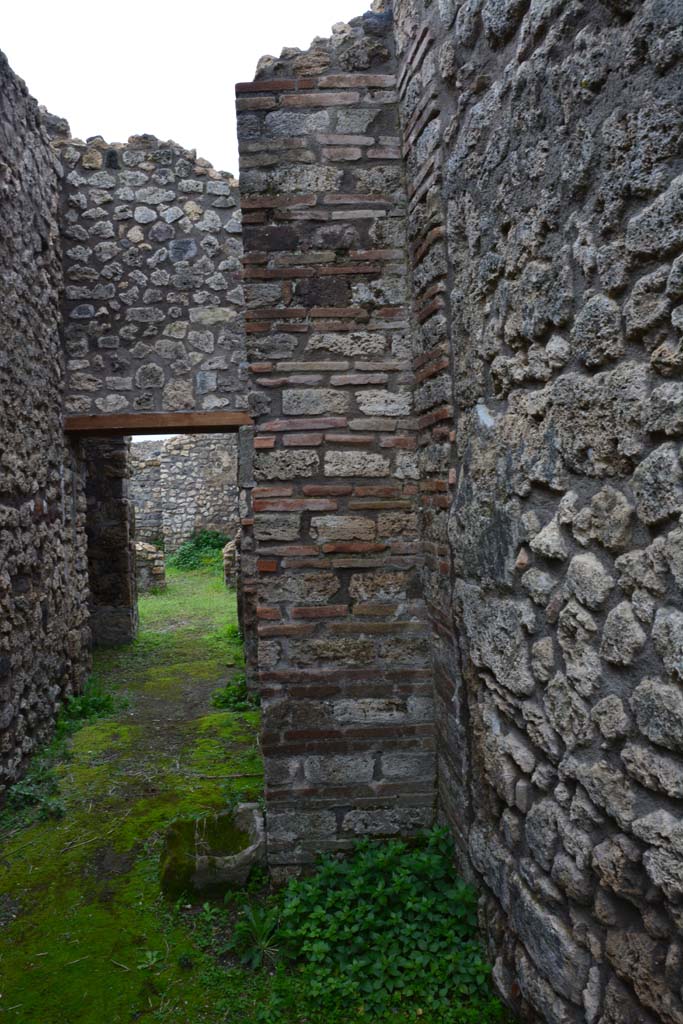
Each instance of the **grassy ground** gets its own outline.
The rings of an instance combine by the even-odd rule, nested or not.
[[[224,589],[220,570],[187,571],[171,568],[168,591],[140,599],[140,634],[132,645],[96,653],[92,685],[61,715],[54,743],[37,758],[0,815],[0,1024],[289,1024],[347,1024],[374,1019],[356,1000],[327,1003],[314,997],[305,976],[292,969],[275,973],[268,962],[257,971],[244,968],[230,945],[240,904],[172,902],[160,894],[159,863],[165,833],[171,821],[202,815],[243,799],[258,799],[263,785],[257,737],[258,713],[226,687],[242,670],[242,649],[236,635],[235,596]],[[485,998],[440,1015],[421,1010],[418,991],[413,1006],[407,1006],[396,1021],[424,1024],[499,1024],[510,1019],[496,1002]],[[248,950],[268,949],[273,940],[264,924],[282,901],[258,878],[249,886],[255,924]],[[311,920],[328,926],[326,911],[314,906]]]
[[[224,807],[227,799],[258,799],[262,783],[257,741],[257,712],[219,711],[211,705],[211,694],[239,672],[241,651],[234,641],[235,601],[217,574],[170,571],[168,591],[140,599],[141,632],[133,645],[95,654],[95,692],[116,694],[115,712],[88,722],[70,735],[67,728],[35,764],[13,806],[0,813],[0,1021],[21,1024],[125,1024],[133,1021],[196,1024],[251,1020],[268,979],[222,964],[214,946],[212,909],[173,906],[160,895],[158,878],[159,853],[164,832],[172,820]]]

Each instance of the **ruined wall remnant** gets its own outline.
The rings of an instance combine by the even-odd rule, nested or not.
[[[390,18],[372,13],[315,45],[308,53],[285,51],[281,59],[263,59],[256,82],[237,87],[244,236],[247,344],[255,398],[256,429],[252,485],[242,544],[242,572],[255,583],[258,623],[258,666],[263,708],[270,864],[288,866],[310,862],[318,849],[348,845],[355,837],[412,832],[432,822],[435,778],[432,701],[428,645],[418,569],[416,439],[406,305],[405,204]]]
[[[426,556],[424,587],[434,624],[441,813],[453,824],[462,855],[487,886],[486,917],[498,983],[507,997],[551,1022],[683,1022],[681,974],[669,968],[680,956],[683,847],[680,842],[683,769],[683,607],[679,558],[683,489],[681,485],[683,272],[681,4],[515,3],[397,0],[395,12],[410,218],[417,411],[452,430],[429,426],[420,437],[420,479],[452,484],[442,512],[423,504],[421,520]]]
[[[234,537],[239,525],[239,499],[237,479],[237,437],[233,434],[194,434],[174,437],[163,441],[134,442],[131,447],[131,470],[130,493],[136,512],[136,538],[147,543],[162,543],[167,553],[173,552],[194,533],[201,529],[214,530]]]
[[[129,642],[135,637],[138,623],[135,563],[135,520],[134,507],[129,495],[130,466],[129,461],[130,441],[126,438],[89,438],[82,441],[86,467],[86,492],[87,504],[86,527],[88,549],[89,592],[92,638],[96,645],[110,646]]]
[[[65,172],[62,218],[65,287],[64,332],[67,355],[67,413],[88,415],[157,412],[240,410],[246,408],[242,292],[239,284],[241,252],[239,198],[235,180],[174,143],[147,136],[133,136],[127,144],[109,145],[99,138],[84,143],[59,134],[53,139]]]
[[[7,785],[17,778],[29,755],[49,736],[60,701],[82,685],[88,662],[83,478],[77,450],[66,443],[61,429],[63,360],[59,335],[59,291],[61,279],[58,218],[59,169],[40,121],[37,107],[0,52],[0,422],[3,432],[0,441],[0,800]]]
[[[153,545],[140,541],[135,541],[135,557],[136,581],[138,593],[143,593],[153,590],[162,590],[166,588],[165,557],[164,553]]]

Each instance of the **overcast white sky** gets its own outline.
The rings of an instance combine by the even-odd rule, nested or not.
[[[75,138],[101,134],[108,142],[124,142],[130,135],[146,133],[173,140],[211,161],[216,168],[238,174],[234,100],[234,83],[253,79],[258,59],[265,54],[279,55],[285,45],[307,49],[315,36],[329,36],[333,24],[356,17],[369,8],[370,0],[167,0],[115,0],[109,3],[77,0],[0,0],[0,45],[15,72],[25,80],[32,95],[51,112],[68,120]]]
[[[32,94],[53,113],[68,119],[75,137],[103,135],[108,142],[123,142],[132,134],[150,133],[164,140],[170,138],[212,162],[217,168],[238,173],[238,162],[235,136],[234,83],[252,80],[259,57],[268,53],[278,55],[285,45],[307,49],[315,35],[329,36],[332,24],[360,15],[369,7],[369,0],[211,0],[114,0],[108,3],[85,0],[0,0],[0,46],[15,71],[25,80]]]

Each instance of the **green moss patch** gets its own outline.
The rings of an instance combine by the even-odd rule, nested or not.
[[[41,773],[31,783],[59,804],[59,813],[42,815],[39,804],[0,821],[0,1021],[15,1024],[158,1024],[217,1024],[224,1019],[254,1020],[264,982],[218,959],[208,947],[206,930],[193,911],[176,907],[160,893],[159,868],[164,836],[172,821],[213,815],[241,798],[246,786],[251,800],[261,795],[262,767],[257,750],[258,713],[240,715],[212,710],[211,695],[235,674],[236,601],[214,574],[169,572],[169,591],[140,599],[142,630],[134,644],[95,653],[94,677],[97,693],[112,694],[113,703],[97,703],[98,712],[112,712],[69,729],[43,756]]]

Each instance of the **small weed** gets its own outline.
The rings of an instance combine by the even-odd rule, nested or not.
[[[157,950],[145,950],[143,958],[138,964],[136,969],[141,970],[152,970],[160,964],[163,958],[162,952]]]
[[[273,966],[278,956],[280,909],[276,906],[269,907],[245,903],[235,926],[229,946],[239,957],[243,964],[254,970],[267,966]]]
[[[212,926],[220,919],[222,912],[220,907],[205,902],[198,916],[205,925]]]
[[[36,809],[38,818],[42,820],[62,817],[64,813],[63,803],[59,799],[59,784],[51,766],[39,758],[31,767],[24,778],[14,785],[9,792],[7,802],[7,808],[9,812],[20,813],[29,809]]]
[[[219,709],[240,712],[253,710],[258,707],[260,702],[258,696],[248,690],[245,676],[242,672],[230,683],[214,692],[211,697],[213,706]]]
[[[225,627],[207,635],[206,640],[207,647],[211,653],[224,657],[226,665],[243,667],[245,662],[244,655],[243,640],[238,628],[235,624],[229,623]]]
[[[57,720],[56,736],[67,735],[74,731],[74,726],[77,727],[85,721],[104,717],[113,713],[121,707],[121,699],[117,700],[113,694],[105,691],[99,681],[93,677],[87,683],[82,694],[70,696],[64,705]]]

